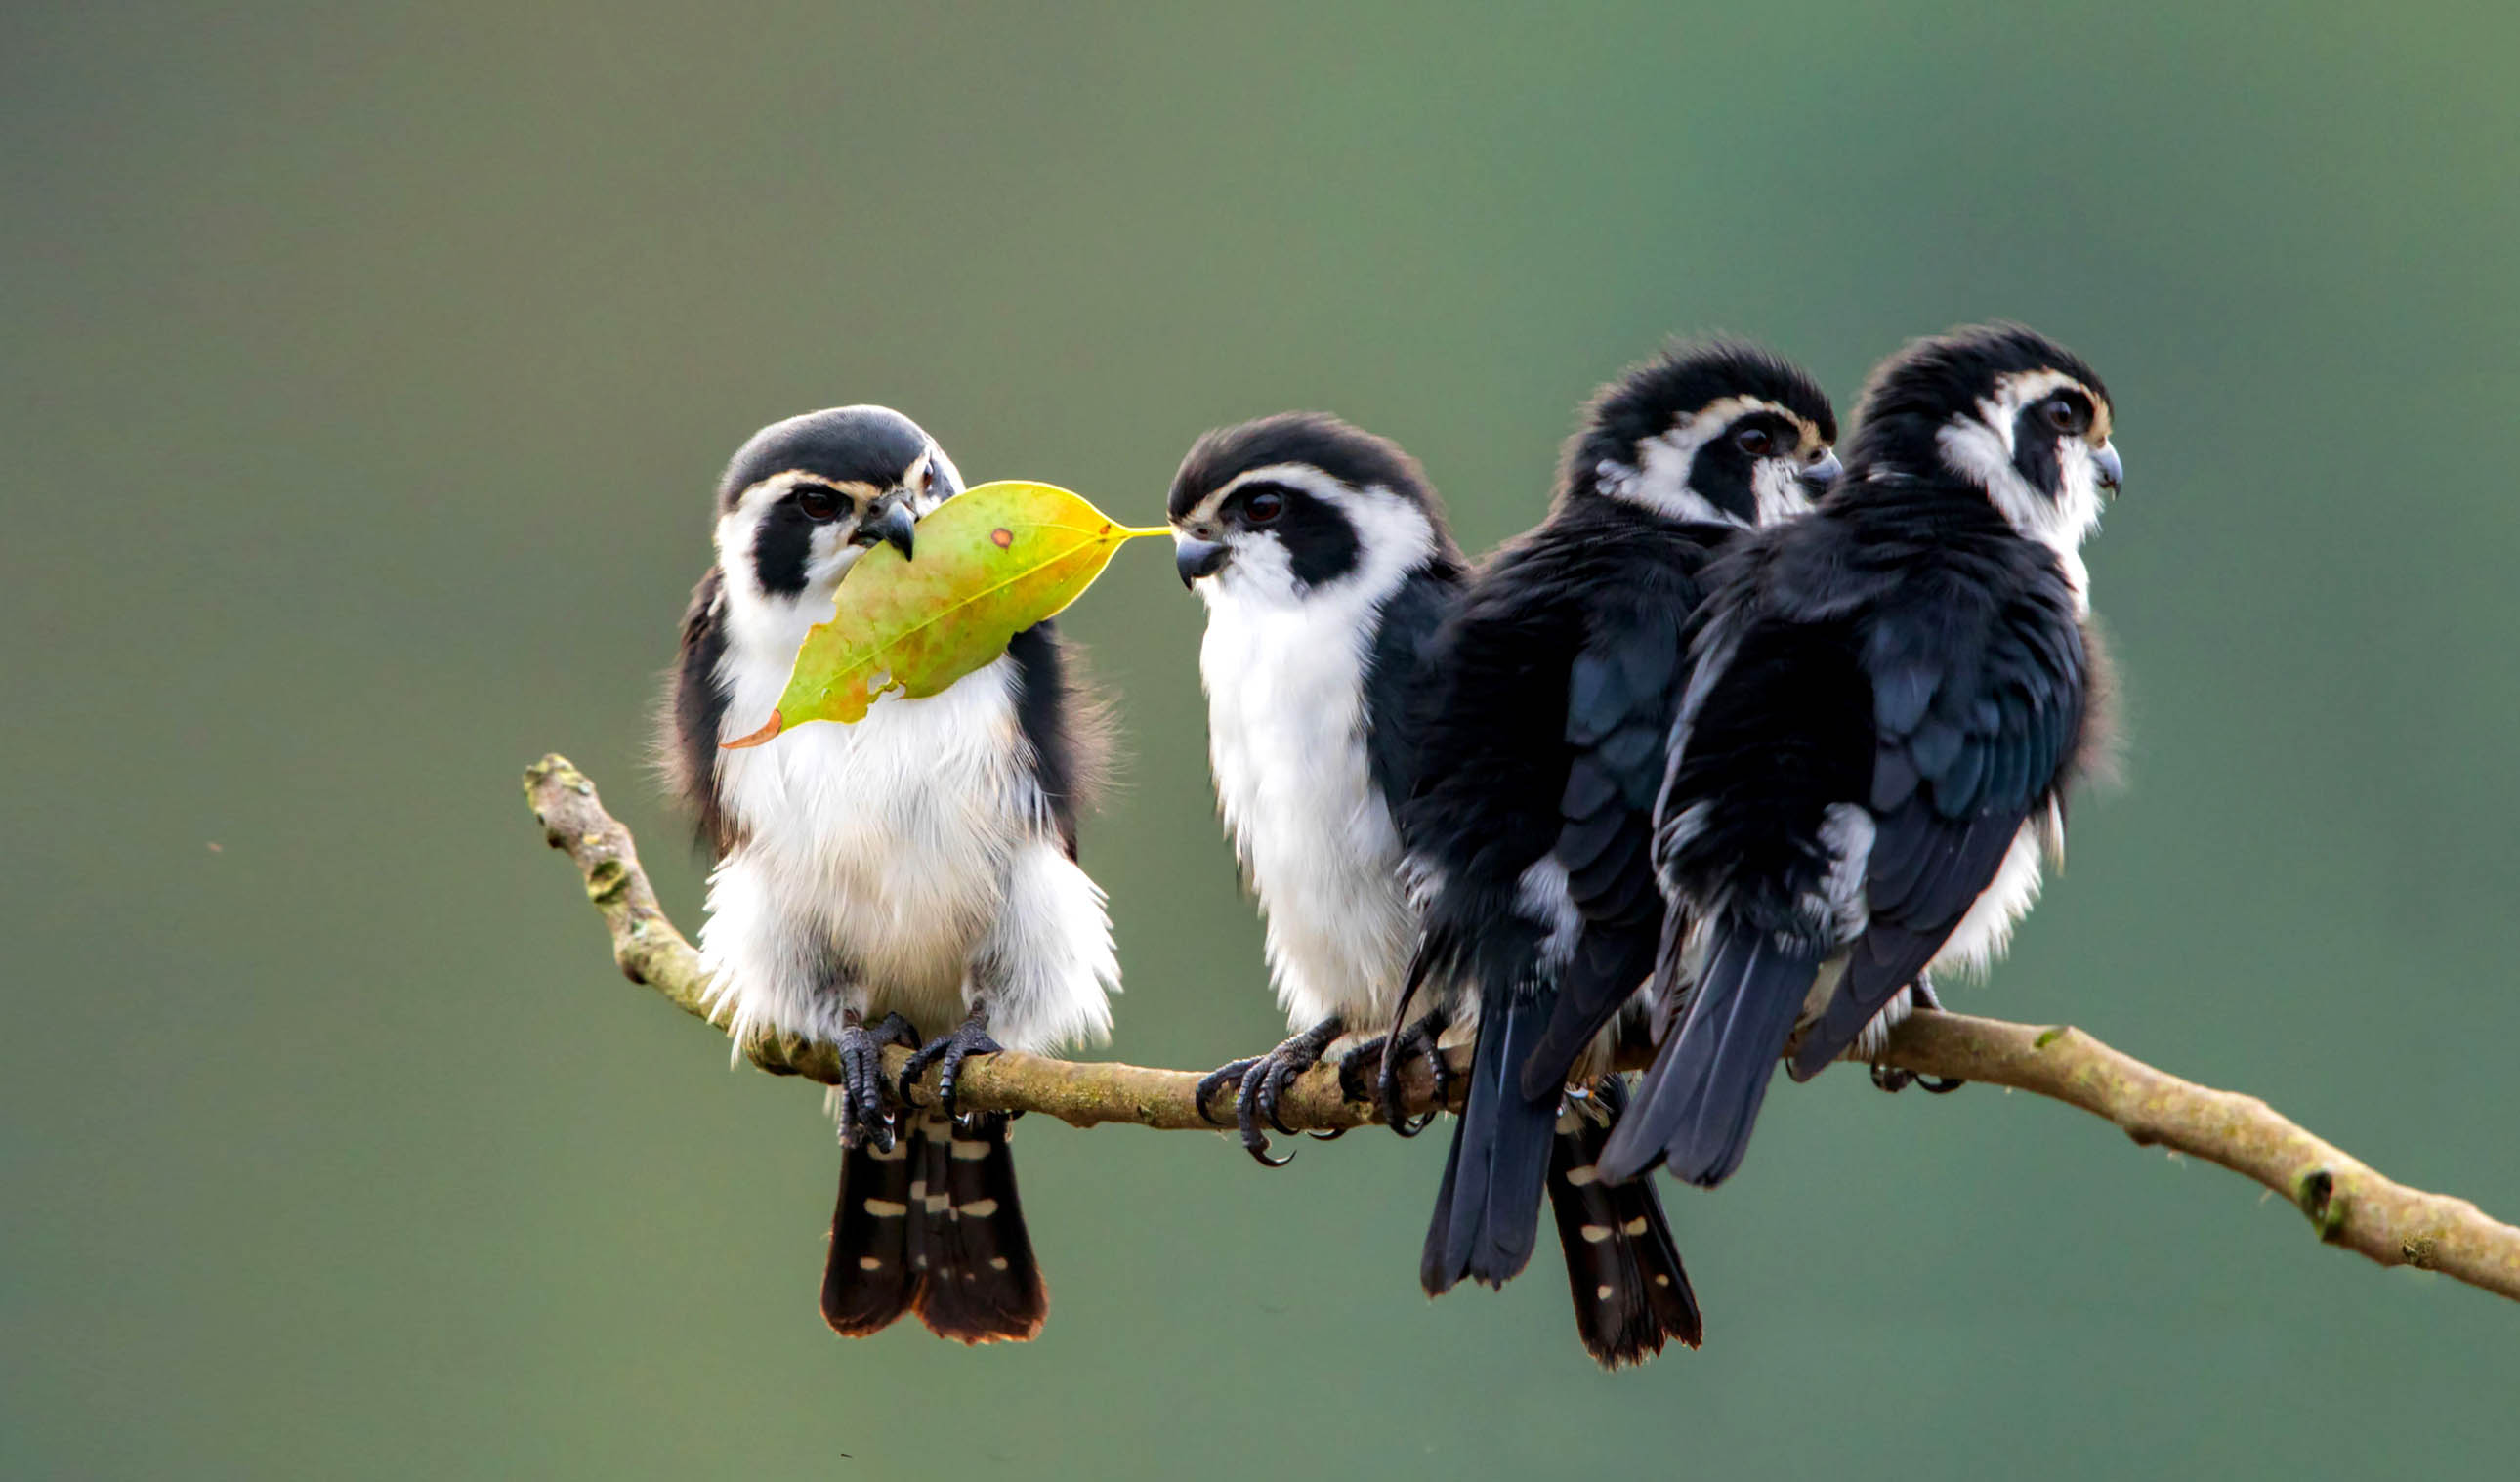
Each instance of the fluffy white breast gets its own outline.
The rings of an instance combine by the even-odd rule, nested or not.
[[[804,724],[760,746],[722,754],[719,792],[742,826],[742,839],[714,872],[702,946],[742,1014],[797,1032],[828,1034],[841,1006],[819,992],[817,948],[828,946],[854,968],[867,993],[847,1006],[875,1015],[898,1010],[932,1034],[959,1018],[967,965],[1005,902],[1011,866],[1020,848],[1044,834],[1044,812],[1013,711],[1013,661],[1003,658],[929,698],[880,698],[860,722]],[[769,714],[787,676],[758,664],[734,671],[723,735],[741,736]]]
[[[1279,1000],[1299,1028],[1336,1011],[1362,1021],[1389,1012],[1414,945],[1417,921],[1406,894],[1396,827],[1370,775],[1364,680],[1381,605],[1432,547],[1432,533],[1422,515],[1386,497],[1363,496],[1350,513],[1360,523],[1360,567],[1336,582],[1297,592],[1283,570],[1282,549],[1271,541],[1244,551],[1199,589],[1210,609],[1199,660],[1209,705],[1211,763],[1225,826],[1265,915],[1267,955]]]

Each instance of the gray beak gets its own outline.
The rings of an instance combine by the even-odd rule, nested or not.
[[[885,503],[867,528],[870,533],[894,547],[906,561],[913,559],[916,518],[905,500],[895,499]]]
[[[1176,533],[1176,567],[1185,587],[1190,589],[1196,580],[1213,574],[1223,566],[1230,553],[1229,547],[1223,543],[1203,541]]]
[[[2101,487],[2112,496],[2116,494],[2123,480],[2124,471],[2121,458],[2112,443],[2105,443],[2093,456],[2093,462]]]
[[[1824,495],[1842,473],[1842,464],[1833,450],[1826,453],[1818,461],[1806,467],[1798,476],[1814,499]]]

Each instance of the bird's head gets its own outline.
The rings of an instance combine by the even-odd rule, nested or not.
[[[1877,368],[1862,398],[1851,462],[1858,469],[1954,476],[1979,490],[2023,534],[2070,553],[2096,527],[2104,496],[2115,495],[2124,473],[2111,438],[2112,415],[2107,389],[2091,367],[2073,352],[2026,327],[1997,324],[1967,327],[1914,341]]]
[[[1561,483],[1568,498],[1601,497],[1625,501],[1672,518],[1750,526],[1771,523],[1807,511],[1837,475],[1835,417],[1825,392],[1801,369],[1762,348],[1732,339],[1677,345],[1627,372],[1598,392],[1586,410],[1582,428],[1568,444]]]
[[[715,541],[732,606],[780,630],[829,618],[837,585],[864,551],[881,541],[912,557],[915,521],[963,488],[960,473],[935,441],[913,421],[885,407],[863,405],[814,412],[776,423],[755,433],[735,455],[717,488]]]
[[[1458,561],[1439,499],[1416,462],[1396,444],[1324,414],[1290,412],[1207,432],[1190,449],[1170,488],[1167,511],[1177,545],[1177,568],[1185,584],[1210,602],[1298,603],[1317,591],[1360,587],[1375,589],[1429,560]]]

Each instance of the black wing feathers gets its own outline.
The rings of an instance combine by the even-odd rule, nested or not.
[[[1368,761],[1371,776],[1381,796],[1396,812],[1417,789],[1423,752],[1418,733],[1438,632],[1459,600],[1461,569],[1448,561],[1412,571],[1382,606],[1366,674]]]
[[[1423,732],[1418,786],[1401,818],[1412,854],[1443,882],[1426,910],[1419,966],[1457,998],[1475,998],[1482,1016],[1471,1084],[1420,1268],[1430,1293],[1465,1277],[1499,1283],[1528,1261],[1566,1069],[1591,1033],[1574,1034],[1554,1065],[1534,1071],[1535,1056],[1567,990],[1614,1014],[1648,970],[1660,915],[1648,858],[1651,803],[1680,668],[1679,635],[1713,530],[1680,526],[1605,501],[1560,507],[1545,524],[1510,545],[1480,574],[1440,635]],[[1551,975],[1541,957],[1558,903],[1525,899],[1524,874],[1553,851],[1568,875],[1567,894],[1584,920],[1565,971]]]
[[[1589,614],[1587,642],[1570,668],[1565,724],[1569,779],[1558,802],[1561,824],[1554,854],[1568,872],[1568,891],[1583,926],[1561,980],[1548,1032],[1520,1069],[1524,1093],[1537,1098],[1561,1085],[1595,1035],[1614,1018],[1652,969],[1664,907],[1650,861],[1652,804],[1662,779],[1666,741],[1685,678],[1683,629],[1699,594],[1692,576],[1704,558],[1703,547],[1679,551],[1666,579],[1642,590],[1625,585],[1603,593]]]
[[[1693,651],[1703,670],[1685,708],[1657,819],[1656,863],[1676,893],[1674,928],[1686,902],[1718,912],[1690,1008],[1642,1086],[1638,1108],[1611,1146],[1614,1176],[1665,1157],[1682,1178],[1712,1184],[1736,1167],[1777,1057],[1823,960],[1845,951],[1848,967],[1827,1010],[1795,1054],[1795,1074],[1815,1074],[1935,957],[1995,876],[2024,822],[2050,797],[2084,725],[2085,661],[2074,596],[2050,554],[2019,536],[1989,505],[1881,474],[1858,501],[1836,496],[1813,518],[1754,536],[1712,578]],[[1873,829],[1860,903],[1831,898],[1832,844],[1822,830],[1833,804],[1864,804]],[[1864,934],[1849,942],[1840,910],[1861,904]],[[1656,981],[1682,982],[1678,962],[1664,962]]]
[[[1719,924],[1681,1028],[1664,1046],[1641,1082],[1637,1102],[1613,1132],[1601,1162],[1603,1177],[1623,1181],[1662,1161],[1680,1179],[1711,1189],[1738,1167],[1777,1062],[1822,959],[1816,953],[1784,945],[1772,933],[1729,918]]]
[[[734,818],[719,804],[715,784],[721,729],[728,698],[716,673],[725,653],[726,638],[722,625],[723,576],[713,565],[696,587],[681,625],[680,651],[664,704],[660,758],[669,788],[694,819],[699,844],[721,858],[735,843]]]
[[[1932,593],[1935,602],[1892,605],[1872,629],[1865,652],[1877,692],[1896,692],[1904,704],[1876,710],[1874,774],[1868,795],[1877,831],[1865,880],[1872,921],[1828,1010],[1795,1054],[1793,1074],[1807,1079],[1844,1050],[1880,1007],[1923,970],[1996,876],[2022,827],[2055,790],[2084,724],[2087,665],[2078,616],[2062,576],[2051,568],[2019,571],[2016,580]]]
[[[1443,868],[1448,883],[1481,893],[1511,890],[1521,872],[1547,852],[1556,833],[1555,796],[1566,781],[1562,714],[1553,701],[1566,688],[1580,611],[1551,573],[1539,530],[1503,550],[1461,598],[1433,640],[1417,737],[1416,782],[1402,815],[1402,832],[1412,852]]]
[[[1685,902],[1713,904],[1770,930],[1796,932],[1805,926],[1804,900],[1822,889],[1828,860],[1818,838],[1830,802],[1863,797],[1870,766],[1870,691],[1844,622],[1802,625],[1739,616],[1730,651],[1709,651],[1708,640],[1726,637],[1727,606],[1746,605],[1748,593],[1720,591],[1706,614],[1698,660],[1722,665],[1698,680],[1707,692],[1688,720],[1687,748],[1673,758],[1657,816],[1655,863],[1663,878],[1680,886],[1675,911]]]
[[[1560,827],[1554,801],[1566,782],[1562,711],[1552,701],[1566,689],[1578,610],[1551,577],[1541,545],[1545,527],[1507,547],[1453,603],[1453,608],[1431,640],[1416,723],[1412,787],[1398,818],[1412,862],[1439,873],[1443,885],[1425,904],[1418,960],[1412,969],[1445,1002],[1506,992],[1534,978],[1543,934],[1515,908],[1523,871],[1548,852]]]
[[[1078,820],[1098,780],[1105,744],[1100,713],[1078,686],[1053,621],[1046,620],[1014,635],[1006,651],[1015,665],[1017,725],[1031,752],[1036,781],[1056,832],[1070,859],[1077,857]]]

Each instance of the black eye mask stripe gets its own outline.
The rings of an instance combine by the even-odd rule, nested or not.
[[[2043,398],[2021,410],[2015,417],[2013,465],[2022,477],[2041,493],[2053,497],[2061,486],[2060,435],[2047,419],[2048,398]]]
[[[1273,482],[1258,482],[1237,490],[1221,511],[1229,526],[1252,536],[1277,540],[1287,550],[1290,573],[1301,586],[1311,589],[1341,578],[1357,567],[1361,543],[1356,529],[1344,512],[1335,505],[1299,488]],[[1282,514],[1267,524],[1255,524],[1247,518],[1247,501],[1263,489],[1283,499]]]
[[[813,555],[813,533],[818,523],[803,514],[792,498],[782,498],[767,511],[755,532],[751,554],[754,572],[764,592],[788,598],[801,594],[807,586],[807,570]]]
[[[1759,511],[1754,480],[1758,459],[1741,448],[1738,437],[1746,430],[1757,429],[1769,433],[1772,457],[1788,455],[1798,446],[1802,428],[1790,418],[1775,412],[1755,411],[1735,420],[1698,449],[1690,464],[1688,487],[1725,515],[1755,524]]]

